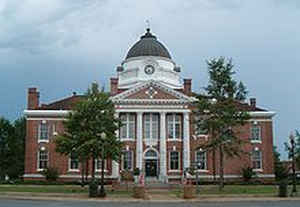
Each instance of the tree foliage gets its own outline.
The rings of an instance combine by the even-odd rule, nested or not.
[[[228,156],[239,156],[242,151],[241,146],[243,142],[238,135],[239,133],[237,126],[243,125],[250,117],[247,111],[243,111],[239,106],[239,103],[245,100],[248,92],[247,92],[246,88],[242,82],[238,82],[233,79],[234,74],[232,61],[222,57],[208,61],[207,62],[208,66],[209,80],[208,86],[205,89],[205,93],[199,95],[198,99],[196,115],[197,113],[197,126],[201,131],[205,131],[209,133],[211,137],[207,143],[201,146],[207,150],[215,152],[217,149],[219,154],[220,174],[220,189],[222,189],[224,180],[223,174],[224,166],[224,153]]]
[[[0,155],[1,159],[0,160],[0,179],[3,179],[7,175],[11,179],[16,179],[23,175],[24,171],[24,154],[25,148],[26,126],[26,121],[23,117],[16,120],[12,123],[10,121],[0,117]]]
[[[55,141],[56,143],[56,150],[62,154],[69,155],[73,152],[77,154],[82,159],[88,160],[93,159],[92,172],[92,177],[94,180],[95,164],[94,159],[102,159],[102,168],[101,179],[103,184],[104,174],[104,161],[109,158],[112,160],[118,160],[120,156],[122,144],[116,136],[115,132],[119,129],[121,123],[119,119],[115,117],[115,111],[113,103],[109,98],[109,94],[99,90],[97,84],[93,82],[92,86],[88,90],[83,100],[76,105],[64,123],[64,133],[59,135]]]
[[[274,164],[274,170],[275,178],[277,181],[281,181],[282,180],[287,179],[289,172],[289,171],[288,167],[283,164],[280,159],[280,154],[277,150],[277,148],[275,145],[273,148]]]

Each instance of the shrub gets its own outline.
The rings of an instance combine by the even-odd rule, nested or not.
[[[51,167],[49,167],[45,169],[40,173],[43,175],[44,175],[47,181],[55,181],[57,180],[59,176],[59,172],[58,172],[57,168]]]
[[[133,172],[134,176],[139,176],[140,174],[140,169],[139,168],[135,168]]]
[[[98,184],[96,180],[92,180],[89,184],[89,197],[97,197],[98,193]]]
[[[253,171],[253,168],[249,167],[244,167],[246,168],[242,168],[242,173],[243,179],[245,182],[249,182],[256,174],[257,173]]]

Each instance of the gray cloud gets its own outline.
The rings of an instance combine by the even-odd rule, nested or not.
[[[175,0],[132,1],[120,0],[31,0],[1,0],[0,5],[0,94],[5,94],[0,97],[0,114],[12,119],[22,114],[22,110],[26,104],[26,88],[33,85],[38,86],[41,91],[41,101],[46,102],[64,97],[75,91],[84,92],[90,83],[96,80],[107,86],[109,78],[116,75],[115,69],[125,57],[127,51],[146,29],[145,20],[149,18],[152,30],[168,48],[177,64],[182,66],[184,77],[193,77],[193,89],[198,91],[207,83],[207,71],[204,59],[220,56],[232,57],[235,63],[237,72],[236,77],[244,82],[250,91],[250,96],[258,98],[258,104],[264,107],[278,112],[275,121],[274,140],[283,153],[282,144],[292,129],[299,129],[300,120],[295,114],[299,113],[300,98],[295,95],[300,87],[299,78],[300,61],[298,57],[300,40],[298,24],[300,3],[296,0],[254,0],[250,1],[238,0],[193,0],[189,1]]]

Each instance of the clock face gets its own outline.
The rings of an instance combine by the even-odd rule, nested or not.
[[[144,71],[145,69],[145,73],[149,75],[154,73],[155,70],[154,66],[150,65],[146,65]]]

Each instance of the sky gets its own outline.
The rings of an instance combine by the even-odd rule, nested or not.
[[[201,91],[208,81],[206,60],[222,56],[233,59],[234,68],[236,72],[235,79],[240,80],[246,85],[249,92],[249,97],[257,97],[257,105],[277,113],[274,119],[274,143],[286,159],[283,143],[287,141],[290,133],[295,130],[300,128],[300,98],[299,94],[300,84],[300,60],[299,56],[300,42],[300,0],[191,0],[187,1],[177,0],[154,0],[148,1],[132,0],[0,0],[0,116],[13,120],[21,116],[26,106],[26,92],[29,87],[39,87],[41,102],[48,103],[69,96],[75,91],[82,94],[94,80],[109,90],[109,78],[116,75],[116,68],[124,59],[128,50],[139,38],[145,31],[147,19],[150,23],[151,30],[168,49],[177,65],[181,66],[183,78],[193,78],[193,90],[197,92]]]

